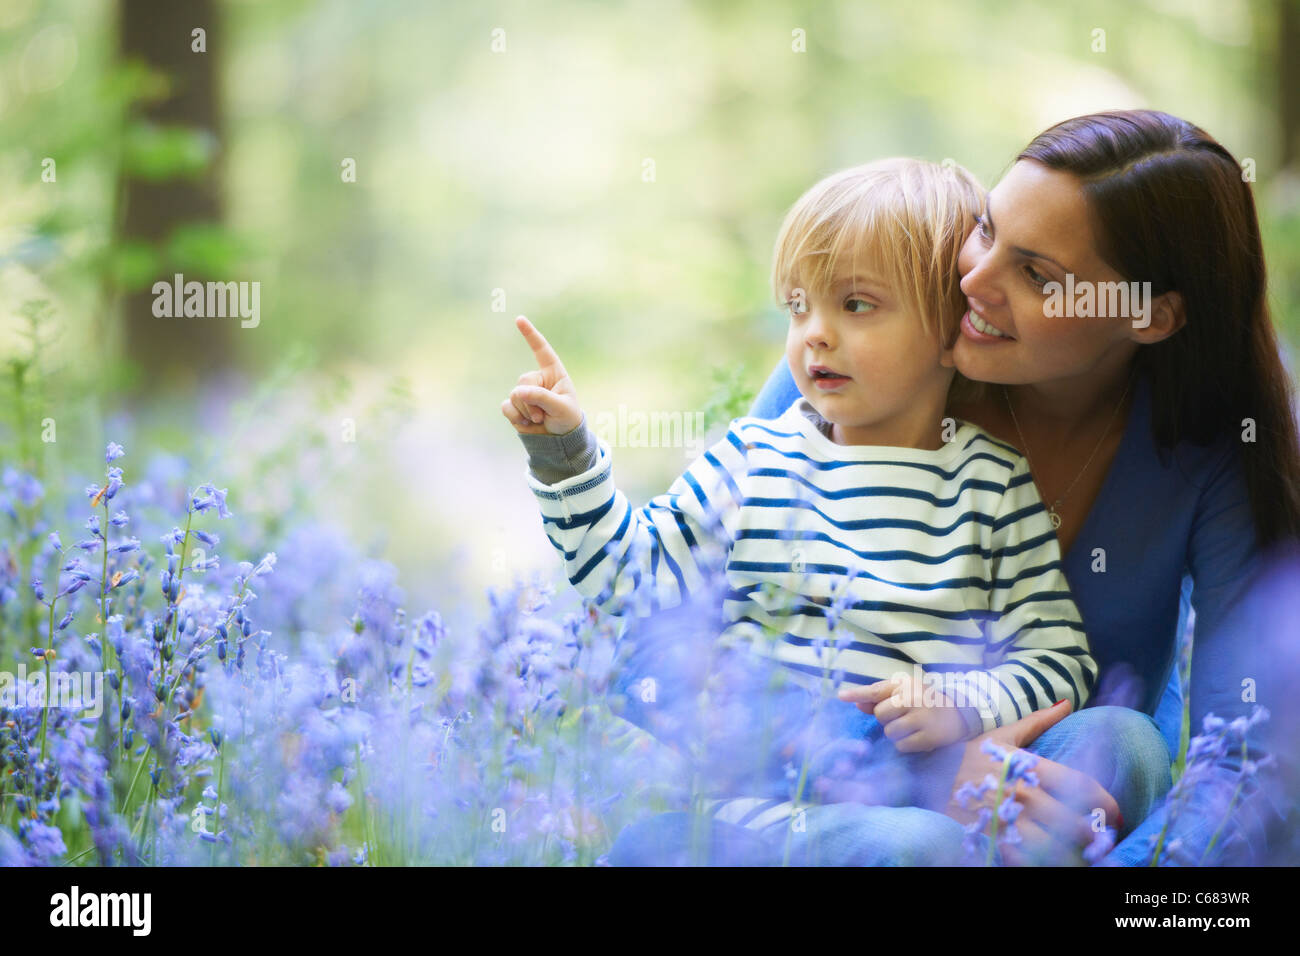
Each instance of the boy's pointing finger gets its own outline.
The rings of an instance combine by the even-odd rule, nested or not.
[[[558,366],[562,368],[562,364],[557,354],[543,335],[525,316],[519,315],[516,319],[516,326],[519,330],[529,345],[540,368],[544,368],[548,366]]]

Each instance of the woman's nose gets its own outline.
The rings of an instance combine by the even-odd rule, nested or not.
[[[963,293],[967,296],[992,305],[1002,305],[1005,299],[1000,290],[992,255],[987,252],[975,262],[974,267],[962,277],[959,284]]]

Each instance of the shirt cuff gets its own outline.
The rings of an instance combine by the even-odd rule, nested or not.
[[[590,470],[599,460],[599,450],[596,436],[587,425],[585,414],[576,428],[562,435],[516,433],[528,454],[528,466],[534,478],[545,485],[552,485]]]

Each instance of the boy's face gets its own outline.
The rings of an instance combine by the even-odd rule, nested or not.
[[[786,356],[797,387],[823,418],[835,425],[835,441],[844,444],[907,445],[939,431],[942,410],[952,375],[952,354],[925,331],[920,317],[906,308],[901,297],[883,282],[871,262],[859,262],[856,276],[846,268],[837,276],[832,291],[823,297],[808,291],[798,292],[798,273],[794,275],[786,299],[792,299]],[[816,366],[838,373],[838,377],[821,377]]]

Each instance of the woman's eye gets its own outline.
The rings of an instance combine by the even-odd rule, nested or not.
[[[976,225],[979,235],[986,240],[992,238],[987,226],[987,221],[984,216],[978,216],[976,219]]]
[[[877,308],[877,305],[865,299],[857,297],[850,297],[845,303],[846,310],[860,314],[864,314]],[[851,308],[851,303],[858,303],[865,308],[858,310]]]
[[[1034,286],[1041,289],[1050,281],[1050,277],[1043,275],[1031,266],[1025,266],[1025,273]]]

